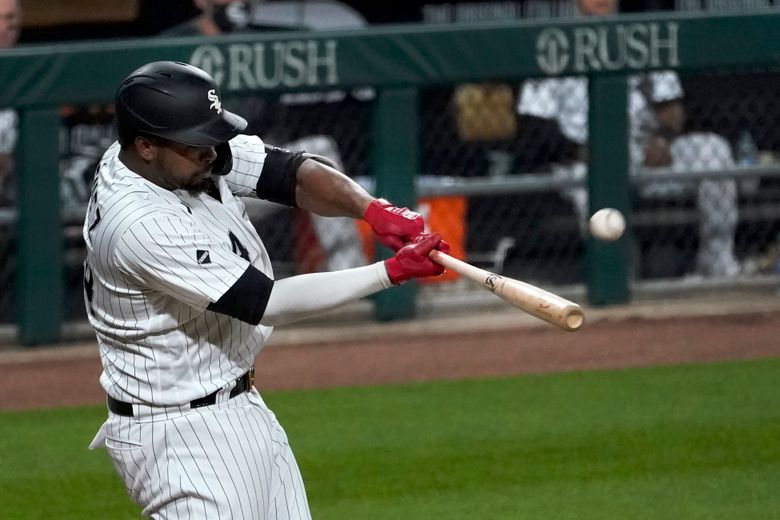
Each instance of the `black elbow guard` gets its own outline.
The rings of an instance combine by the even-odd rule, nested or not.
[[[267,153],[261,174],[256,186],[257,197],[293,207],[297,207],[296,199],[297,173],[299,167],[306,158],[303,152],[293,152],[282,148],[266,145]]]
[[[274,281],[250,264],[243,274],[222,296],[217,302],[209,303],[207,310],[227,315],[253,325],[259,324],[267,306],[274,283]]]

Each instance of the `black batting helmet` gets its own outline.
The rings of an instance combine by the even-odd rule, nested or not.
[[[133,72],[120,84],[115,96],[117,133],[121,145],[131,144],[137,135],[153,135],[184,144],[196,146],[215,146],[227,142],[246,128],[247,120],[222,108],[218,88],[214,79],[204,71],[186,63],[167,61],[159,61],[146,64]]]

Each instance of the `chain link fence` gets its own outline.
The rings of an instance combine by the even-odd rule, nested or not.
[[[699,280],[742,281],[777,272],[780,247],[780,128],[780,75],[777,71],[711,72],[679,77],[671,72],[632,77],[629,90],[632,193],[633,256],[635,285],[654,280]],[[443,233],[457,256],[494,271],[547,286],[582,285],[588,210],[585,184],[587,153],[587,83],[580,78],[521,80],[442,86],[424,89],[420,94],[421,158],[417,209],[427,215],[430,227]],[[226,105],[248,117],[251,131],[269,143],[321,154],[343,166],[344,171],[371,189],[369,158],[373,89],[351,90],[226,100]],[[267,247],[278,277],[362,265],[375,257],[370,233],[348,219],[319,218],[267,202],[247,201],[248,211]],[[111,107],[76,107],[63,109],[60,150],[65,243],[66,317],[70,322],[86,318],[81,294],[83,249],[80,224],[95,164],[113,136]],[[0,323],[13,322],[14,220],[13,182],[5,177],[0,222]],[[441,290],[467,290],[451,276],[424,286],[423,293]]]
[[[662,279],[738,281],[776,272],[780,213],[778,185],[780,133],[773,122],[780,114],[780,79],[776,71],[716,72],[679,77],[673,73],[655,73],[629,78],[630,173],[632,177],[633,272],[636,283]],[[514,193],[509,183],[505,193],[490,195],[467,194],[466,252],[484,258],[484,252],[501,253],[500,244],[513,243],[500,265],[507,275],[554,285],[582,282],[583,255],[589,211],[585,184],[587,156],[587,81],[583,77],[465,85],[428,92],[424,99],[424,173],[436,176],[479,177],[490,183],[549,178],[549,183],[536,182],[538,189]]]

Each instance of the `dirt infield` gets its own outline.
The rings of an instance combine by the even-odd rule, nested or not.
[[[768,304],[752,300],[728,307],[728,299],[697,306],[695,313],[690,303],[635,306],[618,312],[610,309],[589,312],[589,323],[577,333],[562,332],[546,324],[516,319],[516,311],[505,311],[476,316],[392,324],[352,325],[333,328],[324,326],[275,331],[275,340],[258,356],[256,384],[260,390],[345,386],[563,371],[732,360],[780,356],[780,301]],[[96,344],[89,344],[28,350],[10,349],[0,353],[0,409],[20,409],[69,405],[98,404],[105,400],[97,381],[101,370]]]

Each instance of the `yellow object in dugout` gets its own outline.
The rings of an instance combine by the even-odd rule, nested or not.
[[[453,99],[455,107],[457,128],[460,139],[464,141],[494,140],[509,139],[514,138],[517,128],[517,124],[514,106],[514,94],[512,89],[509,85],[502,83],[483,83],[481,84],[468,84],[460,85],[455,89]]]

